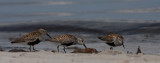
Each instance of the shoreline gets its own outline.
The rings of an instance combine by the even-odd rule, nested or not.
[[[55,53],[47,51],[40,51],[38,52],[0,52],[0,61],[3,63],[54,63],[52,62],[57,63],[156,63],[160,62],[160,54],[148,55],[150,54],[145,55],[141,54],[127,54],[121,53],[123,54],[116,54],[116,55],[105,53],[110,51],[105,51],[101,53],[95,54],[78,53]]]

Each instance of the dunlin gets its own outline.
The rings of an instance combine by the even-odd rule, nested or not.
[[[29,33],[19,38],[18,38],[11,42],[12,44],[15,43],[20,44],[29,45],[30,46],[29,49],[31,52],[31,48],[32,46],[34,51],[35,50],[34,45],[35,45],[41,42],[44,36],[47,35],[50,39],[51,37],[47,32],[45,29],[40,28],[40,29]]]
[[[105,43],[111,46],[110,49],[111,50],[113,50],[113,47],[119,46],[123,45],[123,48],[125,48],[124,45],[124,41],[123,43],[124,39],[123,36],[119,34],[108,34],[108,35],[101,37],[97,37],[100,39],[107,42]]]
[[[49,41],[57,44],[57,46],[58,44],[57,49],[59,53],[59,46],[63,46],[64,48],[63,49],[66,54],[65,47],[67,47],[68,46],[77,44],[82,45],[86,48],[87,48],[84,42],[82,41],[85,41],[81,38],[77,38],[73,35],[69,34],[63,34],[65,35],[61,35],[51,39],[47,39],[46,41]]]

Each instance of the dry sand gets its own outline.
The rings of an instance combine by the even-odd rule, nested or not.
[[[41,51],[37,52],[0,52],[0,63],[160,63],[160,55],[156,54],[158,55],[148,55],[138,54],[140,55],[132,54],[126,54],[120,51],[113,51],[115,52],[109,51],[105,51],[97,54],[93,54],[71,53],[55,53],[47,51]]]

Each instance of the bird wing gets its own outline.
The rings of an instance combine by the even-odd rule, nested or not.
[[[77,40],[75,36],[67,34],[63,35],[61,35],[56,37],[51,40],[52,42],[61,43],[62,44],[63,43],[67,44],[68,43],[75,42]]]
[[[74,38],[70,38],[64,37],[66,38],[61,38],[57,39],[58,42],[63,43],[75,42],[76,40]]]
[[[114,42],[113,36],[105,36],[105,39],[106,43],[113,43],[113,40]]]
[[[19,38],[18,38],[14,41],[12,42],[17,43],[28,42],[32,42],[36,41],[37,38],[38,40],[40,33],[41,32],[34,31],[32,32],[27,34]]]

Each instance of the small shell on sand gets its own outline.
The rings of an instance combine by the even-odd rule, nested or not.
[[[98,51],[96,49],[92,48],[88,48],[84,49],[77,49],[72,52],[73,53],[98,53]]]

